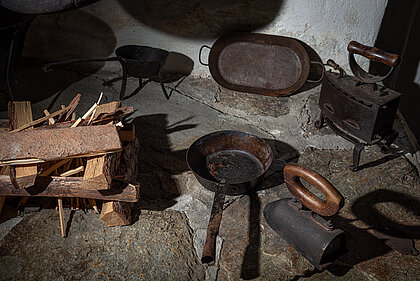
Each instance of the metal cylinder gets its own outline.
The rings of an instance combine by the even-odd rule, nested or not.
[[[289,198],[285,198],[267,204],[264,209],[264,216],[268,224],[274,230],[284,239],[290,244],[317,268],[321,270],[324,266],[335,259],[345,251],[345,247],[346,237],[343,231],[333,227],[331,223],[315,213],[307,209],[299,202],[295,199]]]

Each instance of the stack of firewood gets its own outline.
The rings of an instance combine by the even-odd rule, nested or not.
[[[9,102],[9,120],[0,123],[0,152],[0,212],[7,196],[22,196],[19,206],[23,205],[31,196],[52,197],[57,197],[62,235],[66,236],[64,224],[63,206],[68,206],[74,209],[92,207],[97,213],[102,202],[101,219],[109,226],[125,225],[130,224],[130,205],[138,200],[139,186],[136,182],[138,145],[133,125],[123,124],[122,119],[134,111],[132,107],[122,107],[120,102],[115,102],[100,104],[101,97],[83,116],[76,118],[74,111],[82,95],[78,94],[67,106],[62,105],[60,110],[50,113],[45,109],[45,116],[36,120],[32,120],[32,111],[30,101]]]

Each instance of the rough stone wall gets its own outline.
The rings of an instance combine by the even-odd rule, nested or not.
[[[335,0],[318,1],[314,0],[234,0],[230,1],[218,0],[208,1],[194,0],[103,0],[82,9],[56,14],[39,16],[34,22],[28,34],[25,51],[27,55],[52,60],[86,57],[101,57],[112,56],[115,48],[120,45],[129,44],[149,45],[184,54],[194,61],[193,75],[209,76],[208,68],[200,65],[198,59],[198,52],[201,45],[211,45],[222,34],[230,30],[251,30],[256,32],[294,37],[305,42],[318,52],[321,58],[325,61],[329,58],[335,59],[337,63],[347,67],[347,56],[346,47],[349,41],[356,40],[364,44],[373,45],[388,0],[355,1]],[[119,66],[115,63],[106,63],[105,70],[116,70]]]

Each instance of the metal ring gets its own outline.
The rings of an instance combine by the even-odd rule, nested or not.
[[[322,81],[324,77],[325,67],[324,69],[324,64],[321,62],[314,61],[310,61],[310,64],[316,64],[321,65],[323,70],[321,76],[321,78],[317,80],[311,80],[307,79],[306,81],[312,83],[318,83]]]
[[[376,83],[381,81],[387,78],[392,72],[394,68],[395,67],[391,67],[389,71],[386,75],[382,76],[376,76],[369,73],[362,69],[358,63],[356,61],[353,53],[349,53],[349,63],[351,70],[355,77],[356,77],[361,81],[364,83]]]
[[[208,45],[205,45],[201,46],[201,47],[199,51],[199,61],[202,65],[207,66],[210,64],[206,63],[208,64],[204,63],[201,59],[201,56],[203,48],[207,48],[211,50],[211,47],[207,46]]]
[[[311,170],[296,164],[287,164],[284,168],[284,179],[289,190],[304,206],[317,213],[324,216],[333,216],[342,206],[343,197],[342,196],[329,181],[317,173]],[[306,188],[302,184],[298,178],[302,178],[324,194],[326,201],[320,199],[313,194]]]

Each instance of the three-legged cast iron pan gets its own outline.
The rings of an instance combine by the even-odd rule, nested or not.
[[[193,143],[187,151],[187,163],[195,175],[197,179],[205,188],[215,192],[211,214],[208,226],[206,240],[203,251],[202,262],[207,263],[214,261],[215,257],[216,240],[221,222],[225,195],[237,195],[246,193],[256,188],[260,182],[264,174],[270,166],[273,159],[273,153],[270,147],[263,139],[248,133],[237,131],[219,131],[204,136]]]

